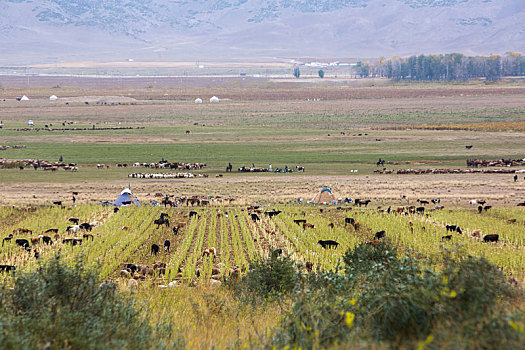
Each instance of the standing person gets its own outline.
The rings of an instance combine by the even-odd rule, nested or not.
[[[269,169],[270,173],[272,170],[272,166],[273,165],[269,164]]]
[[[514,182],[517,182],[518,178],[518,175],[514,175],[513,180],[514,178]]]
[[[63,162],[63,157],[62,154],[59,158],[59,162]]]
[[[75,204],[76,200],[76,198],[74,194],[72,198],[73,204]]]

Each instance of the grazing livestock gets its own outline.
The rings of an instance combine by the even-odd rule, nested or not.
[[[418,200],[416,201],[422,205],[428,205],[429,203],[429,201],[425,200],[416,199]]]
[[[185,227],[187,223],[185,222],[179,222],[177,226],[180,228],[181,228]]]
[[[425,208],[423,207],[417,207],[416,209],[416,213],[421,214],[423,214],[425,210]]]
[[[252,213],[251,216],[252,221],[256,222],[259,221],[260,221],[260,219],[258,215],[254,213]]]
[[[35,259],[39,259],[40,255],[39,251],[36,249],[34,249],[34,255]]]
[[[66,228],[66,232],[73,232],[71,233],[76,234],[80,229],[80,225],[71,225],[73,226],[69,226]]]
[[[348,224],[352,224],[352,226],[355,222],[355,219],[353,218],[345,218],[345,227]]]
[[[79,225],[80,229],[87,230],[87,231],[91,231],[92,229],[92,227],[90,223],[83,223]]]
[[[445,235],[447,236],[442,236],[441,239],[442,241],[446,240],[450,240],[452,239],[452,235]]]
[[[306,223],[303,223],[303,228],[304,230],[308,228],[313,228],[311,229],[315,228],[315,225],[308,223],[304,222]]]
[[[274,216],[276,216],[282,212],[280,211],[276,211],[275,210],[271,211],[265,212],[265,215],[269,216],[270,218]]]
[[[479,229],[475,229],[477,230],[473,230],[471,234],[472,236],[473,237],[481,239],[482,233],[483,232]]]
[[[477,209],[479,214],[481,214],[483,209],[483,206],[479,205]]]
[[[13,236],[13,234],[9,234],[9,236],[4,238],[2,242],[2,246],[4,246],[4,242],[7,242],[5,241],[10,242],[12,240]]]
[[[68,238],[67,239],[63,239],[62,242],[64,244],[71,244],[72,246],[81,245],[82,245],[82,239]]]
[[[294,223],[298,224],[296,225],[301,225],[307,222],[306,221],[305,219],[294,219]]]
[[[282,255],[283,251],[281,248],[280,248],[273,250],[271,253],[271,255],[272,259],[276,259],[278,256]]]
[[[124,226],[123,225],[122,230],[130,230],[130,226]]]
[[[157,225],[157,229],[159,229],[161,225],[167,225],[165,226],[170,227],[170,223],[168,218],[161,215],[162,216],[158,219],[155,219],[153,223]]]
[[[164,245],[164,250],[165,252],[169,252],[171,243],[169,240],[165,240]]]
[[[520,202],[522,203],[518,203],[517,206],[521,206],[520,207],[522,206],[525,207],[525,202]]]
[[[380,231],[376,232],[374,237],[375,237],[376,241],[377,240],[384,238],[386,235],[386,234],[385,230]]]
[[[89,240],[91,237],[92,242],[94,240],[94,236],[91,234],[83,234],[83,238],[87,240]]]
[[[482,205],[485,205],[486,203],[486,201],[484,200],[479,200],[476,202]]]
[[[318,243],[319,244],[325,249],[329,248],[333,248],[335,249],[338,247],[339,243],[333,240],[319,240]]]
[[[44,232],[45,233],[56,233],[54,234],[58,233],[58,229],[56,228],[51,228],[53,229],[49,229]]]
[[[29,241],[26,239],[17,239],[16,238],[15,243],[18,245],[22,247],[29,247]]]
[[[363,204],[366,207],[371,201],[370,199],[364,200],[359,199],[355,199],[354,202],[356,206],[357,204],[360,208]]]
[[[69,218],[68,221],[76,225],[78,225],[79,221],[79,219],[77,218]]]
[[[47,244],[48,245],[52,245],[53,243],[51,239],[51,237],[42,235],[40,236],[38,236],[42,238],[43,243]]]
[[[179,230],[179,227],[175,226],[174,225],[173,230],[174,235],[177,235]]]
[[[32,234],[32,230],[31,230],[24,228],[18,228],[13,230],[13,234]]]
[[[156,255],[157,255],[160,249],[160,247],[156,244],[152,244],[151,249],[151,254]]]
[[[201,256],[203,257],[206,256],[216,256],[217,254],[216,249],[215,247],[212,247],[204,249]]]
[[[498,242],[499,238],[499,235],[497,234],[489,234],[483,237],[483,241],[487,243],[490,242]]]
[[[138,270],[138,266],[135,264],[134,264],[127,263],[123,265],[124,268],[132,272],[133,273],[137,272]]]
[[[117,213],[119,210],[120,209],[116,207],[113,209],[114,213]]]
[[[10,272],[14,272],[16,270],[16,266],[12,265],[0,265],[0,272],[5,272],[9,273]]]
[[[192,218],[194,216],[198,216],[198,213],[195,211],[190,211],[189,214],[189,218]]]
[[[334,222],[333,224],[332,222],[328,224],[328,228],[329,226],[332,230],[334,227]]]
[[[459,226],[455,225],[446,225],[446,231],[448,232],[450,231],[455,232],[453,231],[460,233],[458,234],[462,234],[462,232]]]
[[[120,272],[120,276],[122,277],[129,278],[130,276],[130,272],[127,270],[121,270]]]
[[[309,261],[308,260],[305,264],[307,270],[310,274],[313,270],[313,263]]]
[[[39,244],[40,242],[40,237],[35,237],[37,238],[30,238],[31,244],[34,245]]]
[[[482,209],[485,211],[487,211],[492,208],[492,206],[488,206],[490,205],[486,206]]]

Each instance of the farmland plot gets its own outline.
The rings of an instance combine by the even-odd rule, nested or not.
[[[235,265],[243,271],[248,269],[251,261],[271,254],[272,250],[278,248],[298,262],[312,262],[317,269],[326,270],[335,269],[345,252],[363,242],[373,241],[375,232],[385,230],[387,239],[397,246],[438,262],[443,248],[459,246],[468,254],[485,257],[505,272],[521,279],[525,276],[525,211],[521,209],[494,209],[480,214],[474,209],[430,211],[426,215],[389,213],[372,209],[337,210],[333,208],[290,206],[275,207],[283,212],[273,217],[258,213],[259,220],[253,220],[250,211],[240,207],[202,208],[196,209],[197,215],[189,217],[187,208],[162,209],[157,207],[123,208],[117,213],[106,207],[85,205],[72,208],[42,207],[29,211],[6,207],[0,208],[0,234],[6,238],[18,228],[26,228],[33,233],[14,233],[13,240],[6,240],[0,250],[0,264],[16,265],[20,269],[34,269],[38,262],[34,257],[35,248],[40,254],[39,259],[48,259],[59,253],[71,262],[81,256],[88,264],[99,265],[102,277],[116,279],[123,263],[146,264],[150,266],[155,262],[167,263],[165,280],[173,280],[181,270],[183,282],[196,279],[195,272],[199,270],[200,277],[194,281],[206,282],[212,274],[212,269],[220,263],[221,274],[226,275]],[[66,232],[70,217],[80,218],[81,222],[99,222],[89,233],[95,238],[83,237],[83,231],[75,234]],[[48,246],[40,240],[31,244],[31,253],[14,243],[14,239],[32,239],[44,234],[52,236],[53,244]],[[498,243],[486,243],[470,234],[474,229],[480,229],[483,234],[500,234]],[[162,225],[158,227],[153,223],[162,211],[170,216],[170,227]],[[324,249],[318,240],[334,240],[340,244],[334,249]],[[62,243],[63,238],[84,238],[81,245],[74,246]],[[462,234],[444,230],[447,223],[461,227]],[[217,255],[203,256],[203,249],[216,247]],[[156,256],[151,253],[151,244],[160,245],[160,251]],[[58,237],[43,232],[51,228],[58,228]],[[356,227],[345,223],[345,218],[351,218],[359,223]],[[293,220],[306,220],[310,227],[304,227]],[[171,244],[169,252],[162,249],[167,239]],[[173,231],[173,226],[181,225],[177,235]],[[447,234],[453,235],[449,241],[442,238]]]

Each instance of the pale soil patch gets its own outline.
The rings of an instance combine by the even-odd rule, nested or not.
[[[440,198],[445,206],[467,206],[470,199],[486,199],[490,205],[514,205],[525,200],[525,187],[520,175],[520,182],[514,183],[509,175],[493,174],[442,174],[438,175],[381,175],[359,176],[296,176],[292,178],[274,179],[260,176],[198,179],[187,179],[160,181],[144,180],[128,180],[74,183],[63,184],[43,183],[3,184],[0,190],[0,204],[30,204],[35,205],[47,203],[53,200],[62,200],[71,205],[71,191],[79,191],[77,203],[89,203],[102,200],[114,200],[125,185],[130,186],[141,202],[148,203],[152,200],[159,200],[155,193],[168,193],[180,196],[196,195],[232,197],[238,199],[232,204],[277,203],[284,203],[296,201],[298,197],[308,200],[313,198],[323,186],[327,185],[331,187],[336,197],[366,198],[373,199],[372,206],[390,204],[396,205],[417,204],[416,199]],[[403,194],[408,199],[400,199]]]

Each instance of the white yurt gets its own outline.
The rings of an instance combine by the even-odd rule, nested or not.
[[[55,95],[51,95],[49,98],[50,101],[55,101],[59,98]]]
[[[218,97],[214,96],[211,98],[210,99],[210,103],[216,103],[220,102],[220,99]]]
[[[33,120],[29,120],[28,123],[29,126],[34,126],[34,124]]]
[[[197,98],[195,101],[196,104],[202,104],[203,102],[204,101],[200,98]]]
[[[30,99],[25,95],[19,100],[23,101],[27,101]]]

